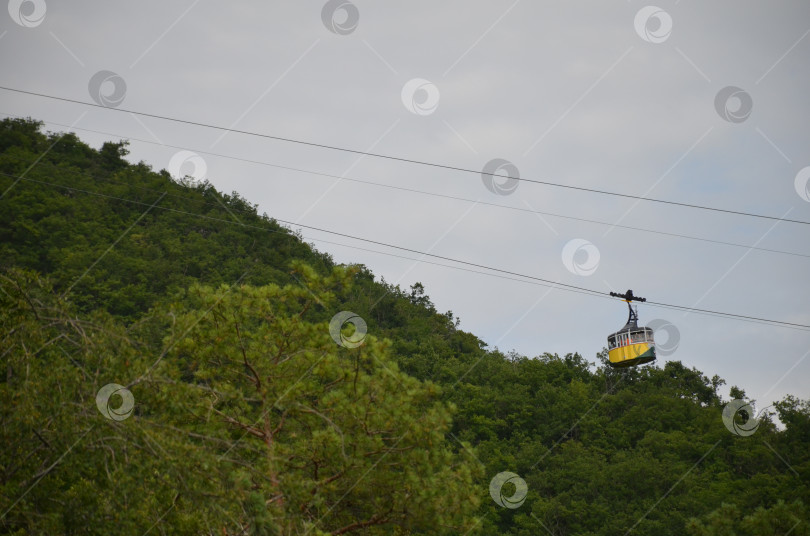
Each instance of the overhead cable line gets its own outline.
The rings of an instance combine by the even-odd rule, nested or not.
[[[122,139],[133,140],[143,143],[176,149],[187,150],[197,153],[290,171],[336,179],[361,184],[437,197],[522,212],[623,229],[656,234],[673,237],[773,253],[810,258],[810,254],[767,248],[676,233],[618,224],[537,210],[483,201],[457,196],[432,192],[360,179],[266,162],[206,151],[188,147],[165,144],[138,138],[123,136],[119,134],[89,129],[73,127],[50,121],[45,121],[50,124],[103,135],[116,137]],[[78,172],[78,174],[111,182],[122,182]],[[0,111],[6,116],[20,117]],[[39,166],[44,164],[40,161]]]
[[[184,124],[268,139],[324,149],[407,163],[481,175],[481,171],[472,169],[409,158],[370,152],[286,137],[226,127],[217,125],[117,107],[113,108],[94,103],[14,88],[0,86],[0,89],[23,94],[126,113]],[[511,179],[519,181],[580,191],[600,194],[710,211],[806,225],[810,225],[810,222],[754,213],[693,204],[597,189],[499,174],[498,178]]]
[[[500,274],[504,274],[542,283],[546,286],[606,298],[607,293],[574,285],[559,282],[522,273],[440,255],[335,231],[274,218],[272,220],[288,225],[301,227],[341,237],[377,245],[393,249],[482,269]],[[284,234],[291,237],[295,235],[259,226],[194,213],[109,195],[50,182],[0,172],[0,175],[19,180],[61,188],[144,206],[151,206],[155,210],[162,210],[220,222],[238,225],[244,227]],[[752,316],[658,302],[648,301],[647,304],[668,308],[703,314],[804,330],[810,330],[810,325],[782,321]],[[423,259],[412,259],[416,262],[423,262]],[[342,244],[347,247],[355,247]]]

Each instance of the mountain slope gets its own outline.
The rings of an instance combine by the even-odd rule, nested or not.
[[[109,142],[96,151],[71,134],[43,134],[37,121],[5,119],[0,128],[0,257],[4,274],[4,365],[2,443],[15,446],[3,455],[3,511],[10,511],[0,532],[107,532],[118,515],[133,533],[170,507],[172,513],[161,521],[167,532],[200,533],[194,514],[221,533],[239,533],[235,526],[266,534],[311,530],[363,534],[413,533],[556,534],[729,534],[808,534],[810,404],[788,397],[774,408],[787,429],[779,432],[765,414],[755,434],[745,437],[729,433],[722,420],[721,380],[675,362],[620,373],[606,367],[604,351],[595,365],[577,354],[524,356],[489,350],[475,335],[460,330],[453,312],[438,313],[420,283],[406,290],[378,281],[366,267],[340,267],[235,193],[226,196],[207,183],[175,182],[166,172],[126,162],[126,144]],[[134,385],[136,419],[117,423],[97,414],[92,401],[102,381],[133,381],[146,371],[149,380]],[[262,369],[258,384],[249,377],[268,351],[288,343],[290,353],[322,352],[325,357],[321,380],[284,383],[290,374],[309,379],[308,370]],[[360,463],[364,451],[345,453],[343,433],[364,437],[356,407],[372,410],[378,404],[397,436],[381,435],[375,466]],[[356,351],[331,345],[327,323],[340,310],[354,311],[368,323],[368,342]],[[490,496],[490,481],[503,470],[518,474],[527,484],[527,496],[517,509],[500,506]],[[242,419],[270,413],[276,427],[293,414],[298,419],[276,446]],[[309,487],[279,479],[278,474],[330,467],[336,488],[313,476]],[[84,432],[91,441],[56,472],[40,475]],[[367,478],[394,500],[391,512],[373,499],[373,488],[344,482],[344,473],[362,483]],[[246,433],[256,440],[234,453],[233,465],[221,466],[224,446]],[[94,497],[93,482],[106,491],[120,487],[140,500]],[[268,399],[270,387],[293,389],[295,406]],[[355,374],[372,398],[339,388]],[[289,467],[263,461],[278,448],[292,461]],[[394,444],[412,426],[419,441]],[[19,504],[12,503],[33,482],[36,489]],[[100,509],[104,514],[79,516],[81,510]],[[24,468],[15,462],[34,449]],[[507,483],[501,492],[508,497],[516,487]],[[110,468],[124,457],[139,460]],[[346,456],[345,471],[332,464]],[[266,311],[259,297],[273,301]]]

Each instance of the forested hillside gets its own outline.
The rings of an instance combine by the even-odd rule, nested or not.
[[[654,535],[810,535],[810,402],[789,396],[760,415],[755,433],[732,433],[723,420],[722,378],[675,361],[620,372],[606,367],[605,354],[581,356],[573,340],[568,356],[503,354],[460,328],[454,313],[437,311],[420,283],[403,289],[378,279],[367,266],[340,266],[240,196],[126,161],[126,142],[107,142],[97,151],[71,133],[45,133],[36,120],[7,119],[0,122],[0,352],[0,534],[131,534],[290,535],[317,534]],[[352,311],[368,324],[364,340],[351,323],[330,332],[330,321],[341,311]],[[730,389],[732,398],[745,399],[744,385]],[[746,425],[744,409],[736,421]]]

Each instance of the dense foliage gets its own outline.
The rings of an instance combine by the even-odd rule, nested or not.
[[[604,351],[593,364],[578,354],[525,356],[493,350],[462,329],[452,312],[439,313],[419,283],[405,290],[378,280],[365,266],[339,266],[239,196],[126,161],[126,144],[109,142],[96,151],[70,133],[43,133],[35,120],[0,121],[0,367],[0,534],[353,534],[752,535],[810,535],[810,403],[790,396],[773,406],[785,429],[777,429],[766,412],[752,436],[735,436],[723,425],[720,377],[709,377],[676,361],[624,372],[606,368]],[[368,337],[356,348],[335,344],[328,321],[344,309],[359,314],[368,324]],[[490,481],[506,470],[526,480],[526,500],[515,509],[498,505],[490,496]],[[95,398],[104,385],[124,386],[104,405]],[[135,403],[129,415],[123,405],[128,389]],[[500,490],[505,498],[518,490],[513,481]],[[128,414],[108,419],[104,409],[119,409]],[[746,397],[734,386],[731,397]]]

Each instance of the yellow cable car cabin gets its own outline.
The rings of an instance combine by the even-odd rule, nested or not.
[[[637,326],[638,317],[637,313],[630,304],[631,300],[646,301],[645,298],[634,297],[631,289],[624,294],[611,293],[612,296],[621,297],[627,302],[630,313],[627,323],[621,330],[608,336],[608,352],[609,364],[615,368],[620,368],[634,366],[650,362],[656,360],[653,332],[651,328]]]

